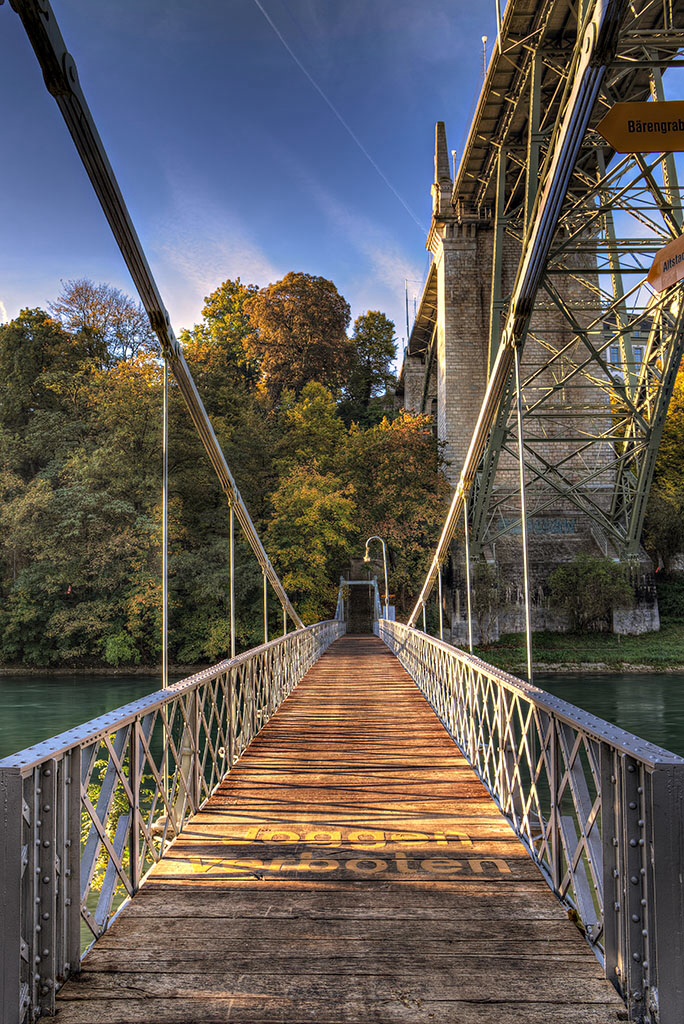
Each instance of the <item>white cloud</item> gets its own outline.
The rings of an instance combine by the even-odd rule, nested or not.
[[[235,214],[203,191],[196,181],[177,174],[171,181],[172,205],[163,222],[158,223],[155,230],[158,273],[174,327],[188,327],[199,321],[204,298],[226,279],[240,277],[243,282],[262,286],[282,277],[283,272],[273,264],[265,253],[250,240],[248,230]]]
[[[422,282],[425,276],[425,260],[409,257],[393,236],[384,226],[342,203],[319,183],[307,178],[307,187],[311,197],[345,240],[346,245],[360,253],[363,258],[358,279],[352,283],[354,295],[348,285],[345,289],[355,308],[355,315],[366,309],[381,307],[394,320],[398,336],[405,334],[405,287],[408,280],[410,296],[417,291],[420,296]],[[416,257],[422,252],[417,240]]]
[[[0,299],[0,323],[8,323],[9,319],[6,307]]]

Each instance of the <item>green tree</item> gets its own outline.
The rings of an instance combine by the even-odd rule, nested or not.
[[[352,339],[352,356],[350,369],[344,388],[340,411],[346,423],[356,422],[364,426],[375,425],[388,413],[391,400],[386,395],[395,386],[396,379],[391,367],[397,352],[394,323],[379,311],[369,311],[357,318],[354,324]]]
[[[258,379],[258,363],[247,358],[247,340],[252,332],[252,327],[245,308],[245,303],[259,291],[256,285],[243,285],[239,278],[232,280],[228,279],[205,299],[202,311],[202,322],[180,336],[188,361],[200,368],[208,377],[207,383],[220,375],[229,375],[234,383],[238,377],[253,388]]]
[[[406,611],[420,589],[441,530],[448,506],[449,486],[441,470],[442,462],[438,443],[433,433],[430,417],[403,412],[392,422],[386,419],[366,431],[357,426],[351,428],[347,450],[347,465],[345,477],[354,486],[357,496],[358,515],[357,520],[361,539],[376,534],[384,538],[389,548],[391,563],[390,591],[395,592],[400,610]]]
[[[81,443],[86,430],[91,369],[80,341],[65,332],[58,323],[41,309],[22,310],[18,318],[0,328],[0,456],[3,467],[19,473],[26,482],[40,472],[55,471],[73,445]]]
[[[558,568],[549,577],[551,602],[569,612],[574,630],[592,629],[597,630],[610,629],[612,612],[617,607],[631,603],[634,599],[634,592],[626,567],[609,559],[599,558],[588,555],[578,555],[572,563]]]
[[[89,357],[96,363],[103,365],[134,357],[141,353],[153,350],[156,346],[155,336],[151,328],[147,314],[142,306],[120,290],[106,283],[95,284],[87,278],[63,282],[63,290],[54,302],[49,303],[49,311],[68,333],[79,338]]]
[[[473,566],[472,593],[473,609],[479,623],[482,645],[490,642],[497,615],[502,605],[502,592],[498,572],[495,566],[491,565],[484,559],[478,559]]]
[[[323,473],[337,471],[344,457],[347,432],[339,415],[337,403],[331,392],[320,383],[313,381],[305,385],[298,400],[291,391],[284,392],[279,423],[281,435],[277,444],[277,454],[278,468],[281,475],[297,465],[315,465]]]
[[[252,332],[246,342],[246,351],[249,358],[257,360],[260,367],[259,387],[277,406],[285,389],[290,389],[298,396],[309,381],[318,381],[333,389],[340,389],[347,376],[351,355],[351,345],[346,333],[350,320],[350,307],[331,281],[304,273],[291,272],[281,280],[262,289],[246,301],[244,307],[251,321]]]
[[[305,623],[312,623],[329,616],[334,612],[341,569],[347,564],[356,532],[354,490],[350,484],[344,485],[340,478],[330,473],[323,474],[313,465],[305,465],[293,469],[281,482],[272,498],[273,513],[266,535],[266,544],[284,585]]]

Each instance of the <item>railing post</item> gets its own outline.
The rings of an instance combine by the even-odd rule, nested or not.
[[[200,731],[201,723],[199,687],[196,687],[193,692],[191,706],[193,745],[192,768],[193,803],[195,813],[199,810],[202,799],[202,789],[201,768]]]
[[[621,848],[623,893],[621,920],[622,939],[621,972],[622,994],[626,1001],[631,1016],[640,1019],[646,1006],[644,987],[651,965],[645,952],[648,948],[647,924],[653,910],[648,905],[650,894],[650,856],[646,850],[645,827],[647,800],[644,794],[644,772],[634,757],[622,753],[619,759],[621,763],[620,780],[621,798],[617,823],[617,838]],[[648,965],[644,971],[644,962]]]
[[[129,838],[130,876],[133,891],[137,892],[140,880],[140,844],[139,840],[140,824],[140,789],[142,770],[140,754],[141,742],[141,722],[136,719],[131,728],[129,780],[134,803],[131,808],[131,822]]]
[[[651,777],[652,804],[651,843],[651,855],[653,859],[653,907],[650,924],[653,933],[646,938],[649,955],[648,973],[651,994],[657,991],[657,1024],[677,1024],[681,1022],[684,1003],[684,887],[681,882],[684,872],[684,765],[664,765],[656,767]]]
[[[74,747],[68,755],[68,775],[65,779],[65,849],[62,865],[64,879],[63,892],[65,909],[64,962],[64,976],[75,975],[81,971],[81,938],[80,934],[81,916],[81,766],[82,756],[80,747]]]
[[[235,725],[236,715],[235,686],[234,682],[235,668],[229,670],[227,681],[228,745],[228,765],[229,771],[232,770],[235,760]]]
[[[606,743],[602,743],[600,757],[601,789],[601,819],[603,898],[603,940],[606,978],[622,993],[621,979],[622,967],[620,962],[621,932],[621,920],[624,912],[622,892],[623,882],[619,847],[617,822],[619,817],[620,791],[615,750]]]
[[[22,879],[22,781],[19,769],[0,769],[0,822],[2,829],[0,836],[0,956],[0,1019],[8,1024],[19,1024],[23,1016],[23,1009],[28,999],[28,991],[22,992],[21,969],[23,946],[21,923]]]
[[[549,760],[550,822],[551,879],[553,888],[556,893],[560,893],[561,871],[560,865],[562,844],[560,832],[560,811],[559,800],[560,774],[558,733],[559,725],[557,718],[553,715],[550,721],[549,750],[548,754]]]
[[[57,828],[56,800],[57,796],[57,761],[49,758],[34,771],[37,782],[35,808],[38,817],[35,821],[35,841],[38,852],[36,874],[40,884],[34,903],[34,929],[36,933],[36,945],[33,960],[37,978],[38,1004],[44,1014],[53,1015],[55,1010],[55,996],[57,969],[57,925],[58,901],[57,852],[56,848]]]

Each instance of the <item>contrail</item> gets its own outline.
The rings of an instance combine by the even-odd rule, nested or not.
[[[427,230],[389,180],[349,125],[291,48],[288,43],[259,0],[254,0],[254,2],[290,56],[338,120],[382,180],[401,204],[424,236]]]

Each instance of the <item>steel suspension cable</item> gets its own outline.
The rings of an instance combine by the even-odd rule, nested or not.
[[[303,628],[303,622],[295,610],[265,550],[231,473],[179,343],[174,334],[167,312],[80,85],[74,60],[67,49],[49,0],[11,0],[11,4],[21,20],[40,65],[48,91],[55,98],[132,278],[189,413],[228,500],[259,563],[282,603],[297,626]]]

